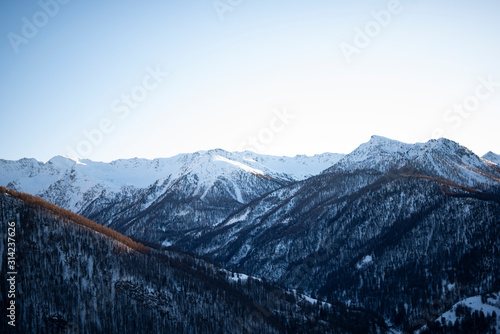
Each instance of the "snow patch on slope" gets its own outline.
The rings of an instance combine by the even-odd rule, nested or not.
[[[492,297],[487,298],[486,304],[482,302],[481,296],[470,297],[459,302],[454,305],[451,309],[440,316],[437,321],[441,323],[444,317],[446,324],[450,322],[454,324],[457,319],[456,310],[457,310],[457,306],[461,305],[469,308],[473,311],[481,311],[487,316],[492,315],[494,311],[497,315],[497,332],[500,331],[500,292],[492,294]]]
[[[247,219],[249,214],[251,211],[250,207],[249,209],[248,207],[245,211],[238,215],[234,216],[225,223],[224,226],[227,226],[232,225],[238,222],[243,221]]]
[[[259,175],[264,175],[264,171],[256,169],[237,161],[234,161],[226,158],[219,155],[218,155],[214,157],[214,161],[222,161],[237,167],[245,171],[246,172]]]
[[[373,261],[373,259],[371,255],[366,255],[360,262],[356,264],[357,269],[360,269],[365,266],[369,264]]]

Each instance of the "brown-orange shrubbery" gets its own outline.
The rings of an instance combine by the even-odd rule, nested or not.
[[[36,196],[20,192],[0,186],[0,193],[7,194],[26,203],[28,205],[30,205],[43,208],[68,220],[74,223],[88,228],[115,240],[141,253],[146,253],[150,251],[149,247],[143,245],[134,241],[130,238],[112,229],[97,223],[89,219],[79,215],[73,212],[59,207]]]

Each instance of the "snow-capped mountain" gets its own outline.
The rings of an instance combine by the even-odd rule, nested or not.
[[[73,159],[57,156],[45,163],[30,159],[12,161],[0,160],[0,185],[39,196],[59,206],[77,212],[129,235],[159,242],[165,241],[166,236],[174,232],[218,223],[232,212],[253,199],[287,184],[315,175],[337,162],[344,155],[327,153],[313,156],[279,157],[261,155],[251,152],[229,152],[218,149],[154,160],[136,159],[117,160],[109,163]]]
[[[500,240],[500,171],[496,166],[480,158],[459,144],[444,139],[434,140],[421,144],[406,144],[379,137],[374,137],[319,175],[280,188],[242,207],[216,226],[193,232],[175,245],[206,255],[232,268],[331,300],[344,300],[373,309],[391,319],[406,318],[399,323],[409,327],[420,325],[419,321],[425,318],[420,310],[443,296],[442,287],[457,280],[467,288],[460,292],[470,295],[489,291],[500,284],[500,261],[496,254]],[[453,295],[449,302],[456,302],[460,295]],[[404,318],[402,309],[413,315]]]
[[[0,184],[14,189],[32,194],[42,194],[56,185],[63,185],[74,187],[65,192],[65,196],[70,193],[72,198],[63,203],[56,201],[58,205],[76,211],[82,210],[86,203],[80,199],[90,191],[97,194],[102,192],[115,193],[119,192],[124,188],[144,189],[156,183],[164,183],[167,179],[171,183],[186,175],[196,176],[198,187],[197,192],[202,192],[202,198],[207,189],[212,188],[220,176],[228,179],[239,173],[245,173],[266,178],[271,178],[279,182],[286,182],[300,180],[317,174],[336,163],[344,155],[329,153],[312,156],[281,157],[261,155],[249,151],[232,153],[219,149],[207,151],[201,151],[191,154],[182,154],[169,158],[162,158],[151,160],[134,158],[117,160],[110,163],[95,162],[87,159],[82,160],[59,156],[52,158],[46,163],[26,158],[16,161],[0,160]],[[234,185],[231,194],[236,200],[242,203],[247,201],[238,186]]]
[[[34,160],[0,161],[0,184],[36,194],[133,237],[158,244],[169,245],[213,258],[229,268],[285,286],[290,291],[300,291],[334,305],[339,301],[351,306],[367,308],[389,320],[397,330],[408,332],[440,324],[435,320],[464,298],[500,291],[500,220],[500,168],[493,153],[480,158],[462,145],[446,139],[431,140],[425,143],[406,144],[376,135],[346,156],[325,154],[313,157],[277,158],[246,152],[206,151],[153,160],[136,159],[118,160],[108,164],[57,157],[44,164]]]
[[[497,184],[500,179],[500,173],[492,172],[491,166],[471,151],[455,142],[444,138],[429,141],[425,143],[408,144],[378,136],[372,136],[368,142],[361,145],[351,153],[345,156],[336,164],[324,172],[368,170],[372,170],[384,173],[394,169],[409,168],[415,173],[422,171],[429,176],[447,179],[465,186],[476,186],[482,184]]]
[[[438,185],[451,187],[451,189],[474,188],[496,193],[500,190],[500,170],[477,156],[463,146],[446,139],[434,140],[421,144],[407,144],[374,135],[369,142],[365,143],[318,176],[280,188],[257,200],[253,201],[227,217],[223,222],[203,231],[209,236],[209,245],[195,250],[202,253],[217,253],[226,248],[233,250],[231,243],[239,244],[240,251],[232,255],[230,262],[235,265],[245,256],[251,247],[232,238],[242,230],[248,230],[255,227],[262,232],[280,225],[287,226],[292,222],[291,217],[297,216],[302,225],[304,218],[296,212],[305,212],[309,215],[306,220],[314,220],[323,214],[330,216],[338,210],[331,210],[324,206],[335,199],[342,200],[354,196],[359,192],[399,178],[431,179]],[[398,209],[405,209],[401,202]],[[273,276],[279,272],[273,271]]]

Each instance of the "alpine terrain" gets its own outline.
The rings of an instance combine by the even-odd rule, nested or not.
[[[0,160],[0,184],[15,190],[36,195],[66,209],[76,212],[128,235],[156,242],[168,244],[184,232],[197,227],[204,227],[219,223],[235,210],[257,197],[283,186],[319,173],[339,160],[344,155],[328,153],[311,157],[299,156],[293,158],[265,156],[249,152],[232,153],[219,149],[188,154],[181,154],[171,158],[150,160],[140,159],[119,160],[108,163],[74,159],[58,156],[45,163],[32,159],[22,159],[18,161]]]
[[[0,326],[1,333],[258,333],[308,332],[315,333],[339,333],[360,332],[375,333],[386,328],[383,319],[364,309],[317,301],[308,296],[289,289],[285,289],[253,277],[228,271],[213,263],[181,252],[150,249],[110,229],[30,195],[2,188],[0,190],[0,215],[3,225],[14,225],[17,237],[16,251],[17,273],[13,274],[16,280],[15,299],[7,296],[14,292],[4,284],[0,285],[2,309],[8,300],[15,300],[15,315],[12,326],[2,319]],[[0,251],[7,249],[6,238],[0,238]],[[7,267],[3,261],[2,270]]]
[[[457,143],[443,138],[421,143],[409,144],[374,135],[348,155],[327,153],[314,156],[276,157],[247,152],[229,152],[219,149],[154,160],[130,159],[104,163],[57,156],[45,163],[30,158],[16,161],[0,160],[1,211],[2,226],[14,220],[18,229],[19,283],[19,302],[27,332],[40,327],[42,332],[94,332],[269,333],[500,333],[500,156],[491,152],[481,157]],[[1,238],[0,247],[5,247],[6,236]]]

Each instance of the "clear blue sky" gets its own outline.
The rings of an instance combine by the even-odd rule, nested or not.
[[[73,155],[103,161],[134,157],[154,158],[212,148],[232,150],[248,149],[267,154],[288,155],[330,152],[348,153],[375,134],[407,142],[417,142],[443,136],[459,142],[481,155],[490,150],[500,154],[500,2],[495,0],[463,1],[405,1],[245,0],[133,1],[129,0],[87,1],[68,0],[14,1],[0,2],[0,122],[3,136],[0,159],[32,157],[45,161],[56,155]]]

